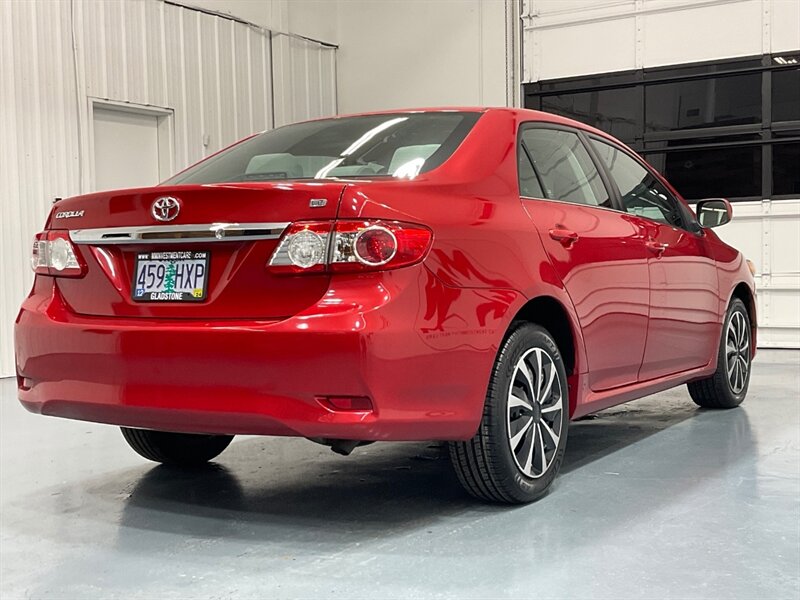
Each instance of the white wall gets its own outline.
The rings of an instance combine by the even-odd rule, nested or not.
[[[171,0],[180,4],[218,13],[247,21],[275,32],[290,33],[334,45],[338,42],[338,25],[337,16],[340,0]]]
[[[246,21],[270,30],[283,30],[288,10],[288,0],[173,0],[183,5],[217,13]]]
[[[250,133],[290,121],[336,113],[335,49],[287,35],[271,35],[268,30],[155,0],[77,0],[73,3],[18,0],[0,0],[0,204],[2,228],[0,251],[0,376],[13,375],[12,326],[19,304],[30,287],[29,250],[33,234],[41,229],[53,199],[94,190],[91,105],[93,99],[161,108],[171,115],[172,141],[168,151],[175,171]],[[240,1],[241,5],[255,10],[260,2]]]
[[[339,40],[338,72],[339,110],[344,113],[394,108],[437,106],[507,105],[513,103],[514,92],[509,83],[509,62],[514,54],[509,48],[507,26],[519,23],[508,10],[512,3],[500,0],[344,0],[338,6]]]
[[[527,82],[658,66],[800,50],[800,0],[523,0],[523,80]],[[722,238],[739,249],[757,265],[758,308],[761,330],[759,344],[768,347],[800,347],[800,200],[735,203],[734,222],[718,230]]]
[[[340,5],[348,0],[281,0],[288,2],[288,13],[283,27],[296,34],[332,44],[338,44],[340,37],[338,14]]]

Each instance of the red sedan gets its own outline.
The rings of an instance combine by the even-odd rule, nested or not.
[[[58,201],[33,245],[34,286],[15,321],[18,398],[31,412],[119,425],[132,448],[150,460],[189,465],[215,458],[237,434],[304,436],[346,454],[362,443],[385,440],[446,440],[459,478],[471,494],[494,502],[528,502],[544,494],[556,476],[563,458],[570,419],[685,383],[694,401],[702,407],[729,408],[741,404],[747,392],[756,337],[753,266],[709,229],[731,219],[731,205],[721,198],[699,202],[696,216],[671,185],[623,144],[591,127],[541,112],[502,108],[401,111],[333,118],[290,125],[247,138],[154,187],[95,193]]]

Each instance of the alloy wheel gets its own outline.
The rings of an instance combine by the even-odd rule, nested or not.
[[[750,334],[745,317],[742,313],[737,311],[733,313],[728,325],[726,333],[726,363],[728,380],[731,390],[734,394],[740,394],[745,387],[750,366]]]
[[[522,473],[531,478],[538,478],[546,473],[554,461],[562,432],[563,390],[554,361],[548,352],[540,348],[529,349],[518,361],[512,375],[508,393],[507,410],[507,431],[509,444],[516,464]]]

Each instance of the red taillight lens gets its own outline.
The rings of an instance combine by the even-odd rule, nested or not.
[[[412,265],[423,259],[430,246],[433,235],[429,228],[419,225],[399,222],[379,221],[336,221],[335,236],[330,265],[331,270],[339,272],[350,271],[388,270]]]
[[[31,259],[31,265],[34,271],[38,274],[67,277],[78,277],[83,275],[84,268],[66,231],[47,231],[36,234],[33,245]]]
[[[388,263],[395,255],[397,251],[397,240],[395,236],[389,229],[379,226],[374,226],[357,233],[353,246],[353,251],[358,261],[364,265],[373,266],[379,266]]]
[[[270,267],[278,272],[295,273],[319,272],[329,270],[339,272],[382,270],[393,269],[411,265],[423,259],[431,244],[433,236],[431,230],[424,226],[392,221],[354,220],[330,222],[301,222],[290,225],[269,262]]]

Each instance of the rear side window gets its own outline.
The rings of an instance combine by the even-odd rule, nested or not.
[[[518,171],[520,195],[525,197],[534,198],[545,198],[543,191],[531,161],[523,146],[518,147]]]
[[[677,227],[684,227],[684,222],[678,202],[654,176],[636,160],[624,152],[607,143],[592,138],[591,143],[607,167],[620,192],[621,201],[626,212]]]
[[[587,205],[610,207],[610,197],[590,156],[577,134],[563,130],[543,128],[529,128],[522,131],[520,152],[529,157],[546,198]],[[521,190],[523,185],[523,172],[521,167],[520,172],[520,184]]]
[[[432,112],[371,115],[320,120],[289,125],[260,134],[208,159],[168,180],[165,184],[200,184],[234,182],[386,176],[410,178],[435,168],[449,158],[464,139],[480,116],[478,112]]]

